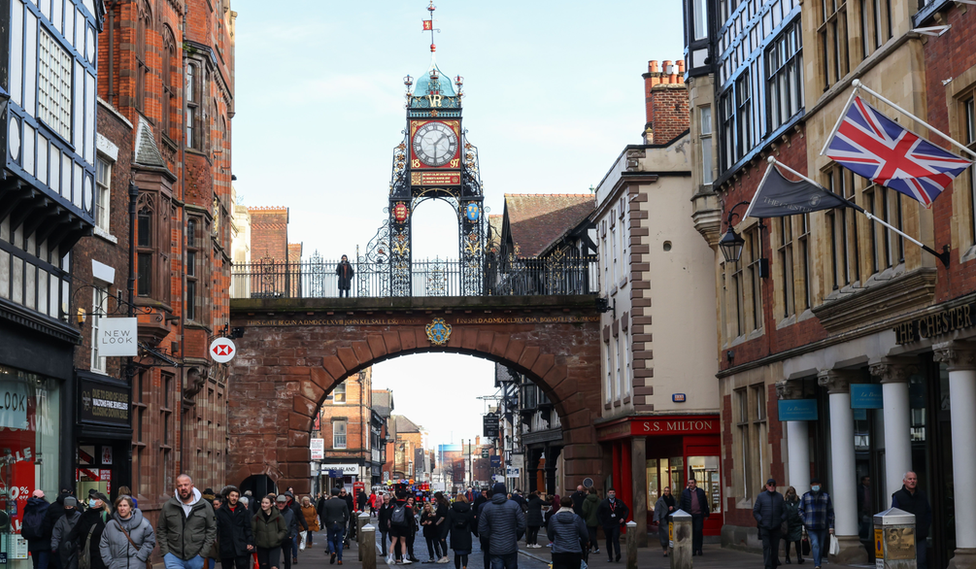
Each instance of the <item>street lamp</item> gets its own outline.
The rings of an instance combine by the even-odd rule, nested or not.
[[[727,263],[735,263],[739,261],[744,247],[745,241],[734,229],[732,225],[735,214],[735,210],[741,206],[750,204],[746,201],[741,201],[731,208],[727,217],[727,231],[718,244]],[[759,276],[762,278],[768,278],[768,260],[763,257],[761,236],[761,232],[766,228],[761,219],[759,222],[760,233],[759,256]]]

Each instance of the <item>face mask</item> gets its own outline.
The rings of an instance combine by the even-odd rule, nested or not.
[[[815,485],[811,487],[813,492],[819,492],[821,488],[821,486],[817,485]]]
[[[88,501],[89,507],[93,508],[97,507],[96,506],[97,501],[95,499],[91,499]]]

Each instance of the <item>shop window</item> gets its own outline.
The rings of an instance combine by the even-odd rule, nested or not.
[[[0,416],[0,454],[4,462],[4,484],[15,492],[23,488],[29,492],[17,500],[20,508],[33,489],[41,489],[49,496],[55,496],[60,489],[59,478],[61,451],[61,437],[68,436],[68,429],[62,429],[60,419],[62,414],[59,381],[13,368],[0,365],[0,385],[8,397],[8,401],[17,401],[17,405],[9,405]]]
[[[347,422],[344,420],[333,422],[333,449],[345,449],[347,441]]]
[[[720,477],[718,456],[689,456],[688,463],[689,479],[694,478],[697,482],[698,487],[704,491],[709,504],[711,514],[722,513],[722,507]]]

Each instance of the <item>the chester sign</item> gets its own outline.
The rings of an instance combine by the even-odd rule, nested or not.
[[[893,330],[896,336],[896,344],[906,344],[929,338],[940,336],[954,331],[973,327],[973,319],[976,314],[976,304],[970,304],[942,310],[938,312],[930,313],[896,325]]]

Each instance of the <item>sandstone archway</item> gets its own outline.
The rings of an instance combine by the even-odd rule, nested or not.
[[[274,300],[235,301],[232,307],[232,326],[245,328],[245,336],[238,340],[238,355],[232,363],[228,418],[229,424],[228,481],[238,481],[255,474],[267,474],[281,487],[294,486],[297,491],[309,491],[309,439],[313,417],[333,387],[352,374],[381,361],[408,354],[450,352],[472,355],[508,365],[532,378],[551,400],[562,422],[565,466],[561,475],[564,487],[574,487],[584,477],[599,477],[601,452],[595,436],[594,421],[601,416],[600,361],[598,318],[591,297],[543,297],[530,306],[512,297],[492,300],[491,308],[451,306],[459,299],[406,299],[400,307],[367,306],[368,299],[352,299],[350,309],[338,314],[315,305],[315,301],[301,301],[301,307]],[[445,346],[435,346],[427,337],[426,326],[439,316],[453,329]],[[424,388],[405,384],[400,389]]]

